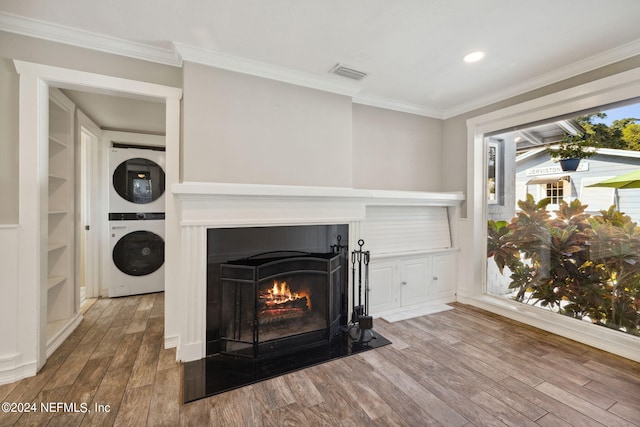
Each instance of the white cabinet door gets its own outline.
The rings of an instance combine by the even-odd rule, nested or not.
[[[440,254],[426,255],[421,257],[399,258],[384,261],[370,262],[370,280],[370,315],[376,315],[404,307],[433,303],[451,302],[455,300],[456,284],[457,254]]]
[[[428,299],[428,291],[430,278],[428,274],[429,271],[428,258],[418,258],[420,259],[403,260],[401,263],[402,272],[401,305],[403,306],[426,303]]]
[[[433,299],[447,299],[452,300],[455,295],[456,279],[456,256],[453,254],[433,255],[432,285],[433,295]]]
[[[395,308],[399,306],[399,299],[397,271],[397,262],[371,262],[369,266],[370,307],[369,314],[374,315]]]

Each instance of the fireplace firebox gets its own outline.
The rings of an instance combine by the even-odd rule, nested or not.
[[[229,261],[220,265],[220,353],[245,358],[263,358],[320,345],[326,345],[341,326],[344,293],[342,283],[344,275],[340,253],[271,252],[242,259]]]

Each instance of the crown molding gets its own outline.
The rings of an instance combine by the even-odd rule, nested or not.
[[[329,75],[325,77],[298,71],[270,64],[191,46],[176,42],[174,46],[184,61],[192,62],[213,67],[287,83],[351,97],[358,93],[362,88],[358,83],[347,81],[342,81],[343,79]]]
[[[373,95],[360,94],[363,87],[355,82],[343,81],[338,77],[330,75],[322,76],[302,72],[261,62],[194,47],[175,42],[172,49],[156,47],[146,44],[117,38],[0,11],[0,30],[32,37],[128,57],[177,67],[181,67],[183,60],[305,87],[352,97],[354,103],[439,119],[448,119],[546,86],[640,54],[640,39],[511,86],[492,93],[449,108],[441,109]]]
[[[363,94],[362,95],[358,95],[353,98],[353,103],[402,112],[427,117],[438,119],[443,119],[443,111],[439,109],[401,101],[389,98]]]
[[[100,34],[48,22],[20,16],[0,11],[0,30],[27,36],[103,52],[177,67],[181,67],[182,61],[175,49],[160,48],[137,42],[125,40]]]
[[[522,94],[531,91],[580,75],[599,68],[604,67],[640,54],[640,39],[636,40],[610,50],[600,53],[563,67],[511,86],[499,91],[494,92],[488,96],[477,98],[467,103],[460,104],[454,107],[444,110],[442,118],[446,119],[478,109]]]

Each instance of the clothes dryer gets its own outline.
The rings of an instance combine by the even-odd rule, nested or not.
[[[129,148],[111,148],[109,158],[110,181],[109,198],[109,213],[136,213],[141,212],[160,213],[165,212],[165,152],[151,149]]]
[[[109,297],[115,297],[164,291],[164,231],[165,227],[164,214],[144,213],[111,213],[109,217],[111,260],[109,272]]]

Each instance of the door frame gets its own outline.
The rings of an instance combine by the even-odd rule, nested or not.
[[[103,186],[99,155],[102,130],[80,109],[76,109],[76,154],[77,181],[76,189],[78,196],[78,216],[79,220],[76,225],[77,240],[76,261],[77,282],[84,275],[85,287],[85,298],[94,298],[99,296],[100,266],[100,258],[101,214],[106,214],[106,209],[102,209],[101,201],[104,197]],[[84,142],[83,133],[89,134],[90,142]],[[84,255],[82,250],[84,245]]]
[[[48,97],[49,87],[77,90],[128,97],[164,103],[166,107],[166,183],[168,188],[179,182],[180,101],[183,89],[145,82],[22,61],[13,60],[19,79],[19,222],[21,235],[19,249],[19,276],[18,305],[21,309],[18,316],[18,327],[20,331],[19,351],[26,364],[35,364],[35,372],[45,364],[47,353],[47,339],[46,335],[47,317],[47,237],[42,231],[47,229],[47,188],[44,173],[48,159]],[[165,270],[165,295],[167,301],[175,301],[165,305],[165,346],[168,341],[167,336],[177,335],[180,326],[175,307],[179,302],[179,296],[175,287],[179,280],[179,252],[180,231],[174,197],[166,197],[165,239],[167,252]],[[168,342],[178,342],[175,338]],[[71,334],[71,329],[64,334]]]

